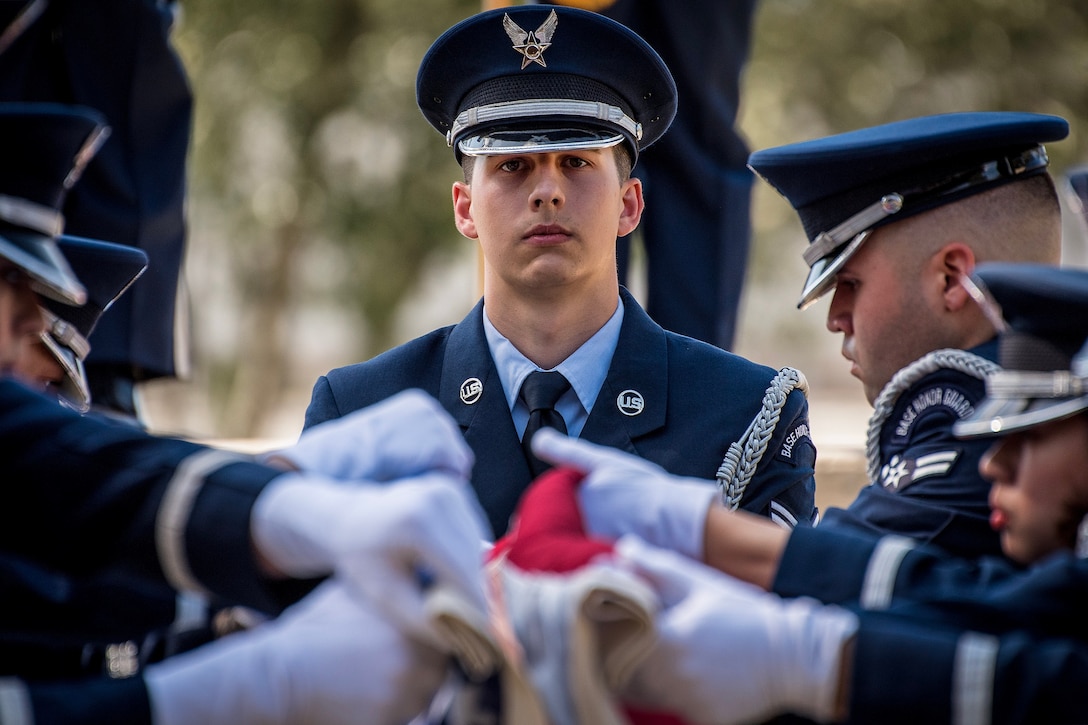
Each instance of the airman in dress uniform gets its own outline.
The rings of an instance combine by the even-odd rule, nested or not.
[[[752,153],[748,164],[794,205],[811,243],[803,255],[811,269],[798,305],[803,308],[833,291],[827,318],[828,330],[843,334],[842,352],[875,408],[869,426],[866,455],[870,483],[846,509],[828,511],[824,523],[906,535],[965,555],[997,553],[1001,547],[988,525],[987,484],[978,474],[978,460],[985,448],[980,442],[955,440],[950,426],[971,413],[983,393],[983,376],[995,369],[993,328],[960,283],[980,261],[1058,263],[1061,246],[1060,208],[1043,144],[1066,137],[1069,124],[1057,117],[1024,113],[955,113],[912,119]]]
[[[454,220],[461,234],[480,243],[484,260],[483,299],[459,324],[442,328],[363,363],[337,369],[317,381],[306,417],[307,428],[380,400],[409,386],[433,393],[458,422],[477,459],[471,480],[497,537],[503,533],[522,493],[541,467],[527,447],[537,416],[572,436],[621,449],[655,462],[672,473],[717,480],[730,504],[774,519],[783,526],[806,525],[814,519],[814,455],[801,376],[790,369],[781,373],[659,327],[618,283],[615,240],[638,226],[643,210],[642,183],[628,174],[639,153],[665,134],[676,110],[676,90],[669,71],[654,50],[629,29],[601,15],[569,7],[526,5],[477,14],[448,30],[429,48],[417,76],[417,100],[427,120],[443,135],[464,170],[464,180],[453,184]],[[532,399],[545,380],[556,381],[555,397],[539,405]],[[756,416],[770,424],[750,433]]]

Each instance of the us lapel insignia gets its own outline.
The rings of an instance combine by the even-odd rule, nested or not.
[[[461,401],[467,405],[475,404],[480,398],[482,394],[483,388],[482,382],[477,378],[473,377],[467,379],[461,384],[459,393]]]
[[[631,417],[636,416],[642,413],[645,407],[645,402],[641,393],[632,389],[627,389],[620,393],[616,401],[619,411],[625,415]]]
[[[542,24],[534,31],[524,31],[508,14],[504,14],[503,25],[505,31],[513,45],[513,49],[523,56],[521,69],[526,68],[532,61],[543,67],[547,67],[543,57],[544,51],[550,47],[552,38],[558,23],[558,17],[553,9]]]

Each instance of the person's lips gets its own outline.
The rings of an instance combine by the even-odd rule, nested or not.
[[[546,225],[537,225],[528,230],[523,239],[528,242],[535,244],[558,244],[567,241],[571,236],[569,231],[561,225],[553,224]]]
[[[860,368],[852,355],[851,351],[848,347],[844,345],[841,351],[841,355],[850,363],[850,374],[855,377],[860,378]]]

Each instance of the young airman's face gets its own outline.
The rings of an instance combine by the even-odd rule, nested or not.
[[[895,233],[893,225],[876,231],[846,263],[836,276],[836,287],[828,310],[827,327],[829,331],[843,333],[841,353],[851,364],[850,373],[861,381],[867,399],[871,404],[897,371],[927,352],[924,344],[918,344],[914,331],[925,316],[918,296],[916,275],[909,274],[896,263],[896,258],[886,252],[885,246],[896,241],[887,239]]]
[[[616,284],[616,239],[633,231],[643,211],[641,184],[636,178],[620,182],[613,148],[485,156],[476,158],[471,184],[455,183],[453,192],[456,227],[467,237],[479,240],[486,263],[486,285],[495,290],[498,286],[524,295],[565,291],[579,284]]]
[[[1024,564],[1035,563],[1053,552],[1073,549],[1080,520],[1088,511],[1088,415],[1081,414],[1071,418],[1048,422],[1025,430],[1011,433],[997,440],[980,462],[979,472],[992,483],[990,495],[991,525],[1001,536],[1002,548],[1010,558]]]
[[[12,376],[23,347],[38,339],[38,335],[44,330],[44,320],[38,306],[38,297],[32,289],[30,280],[20,268],[4,259],[0,259],[0,377]]]
[[[945,347],[964,347],[963,331],[947,316],[945,294],[949,278],[940,250],[928,257],[917,251],[935,232],[933,222],[923,214],[874,230],[869,238],[843,266],[836,276],[836,286],[828,311],[826,324],[829,331],[843,334],[841,353],[851,364],[851,374],[862,382],[867,399],[873,404],[883,388],[898,371],[930,352]]]

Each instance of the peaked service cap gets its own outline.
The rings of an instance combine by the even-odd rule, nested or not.
[[[626,27],[600,14],[569,7],[533,4],[486,11],[458,23],[437,39],[425,55],[417,76],[417,103],[429,123],[445,136],[459,161],[463,155],[485,155],[611,147],[625,142],[635,161],[639,152],[657,140],[667,129],[676,113],[677,95],[674,80],[662,59],[643,39]]]
[[[20,103],[0,103],[0,195],[0,256],[21,268],[33,281],[35,291],[44,296],[73,305],[83,304],[87,293],[59,250],[54,239],[62,232],[64,222],[61,210],[67,194],[110,132],[103,116],[89,109],[52,104]]]
[[[61,395],[77,410],[86,411],[89,407],[91,399],[83,362],[90,350],[88,339],[102,314],[141,276],[148,266],[148,258],[145,252],[134,247],[78,237],[63,235],[57,239],[58,247],[87,291],[86,303],[81,306],[74,306],[48,299],[43,301],[48,327],[41,335],[42,342],[65,371],[65,380],[60,389]]]
[[[986,395],[973,414],[957,422],[952,430],[958,437],[967,438],[999,435],[1072,416],[1088,409],[1088,270],[1022,263],[986,263],[978,266],[971,277],[985,296],[983,304],[994,305],[1007,326],[999,338],[998,362],[1003,368],[986,379]]]
[[[1008,183],[1046,172],[1048,159],[1043,143],[1066,138],[1069,124],[1057,116],[1010,112],[962,112],[916,118],[754,152],[749,158],[749,167],[788,200],[799,215],[811,245],[803,254],[810,269],[798,306],[804,308],[833,288],[835,275],[861,245],[873,229]]]

